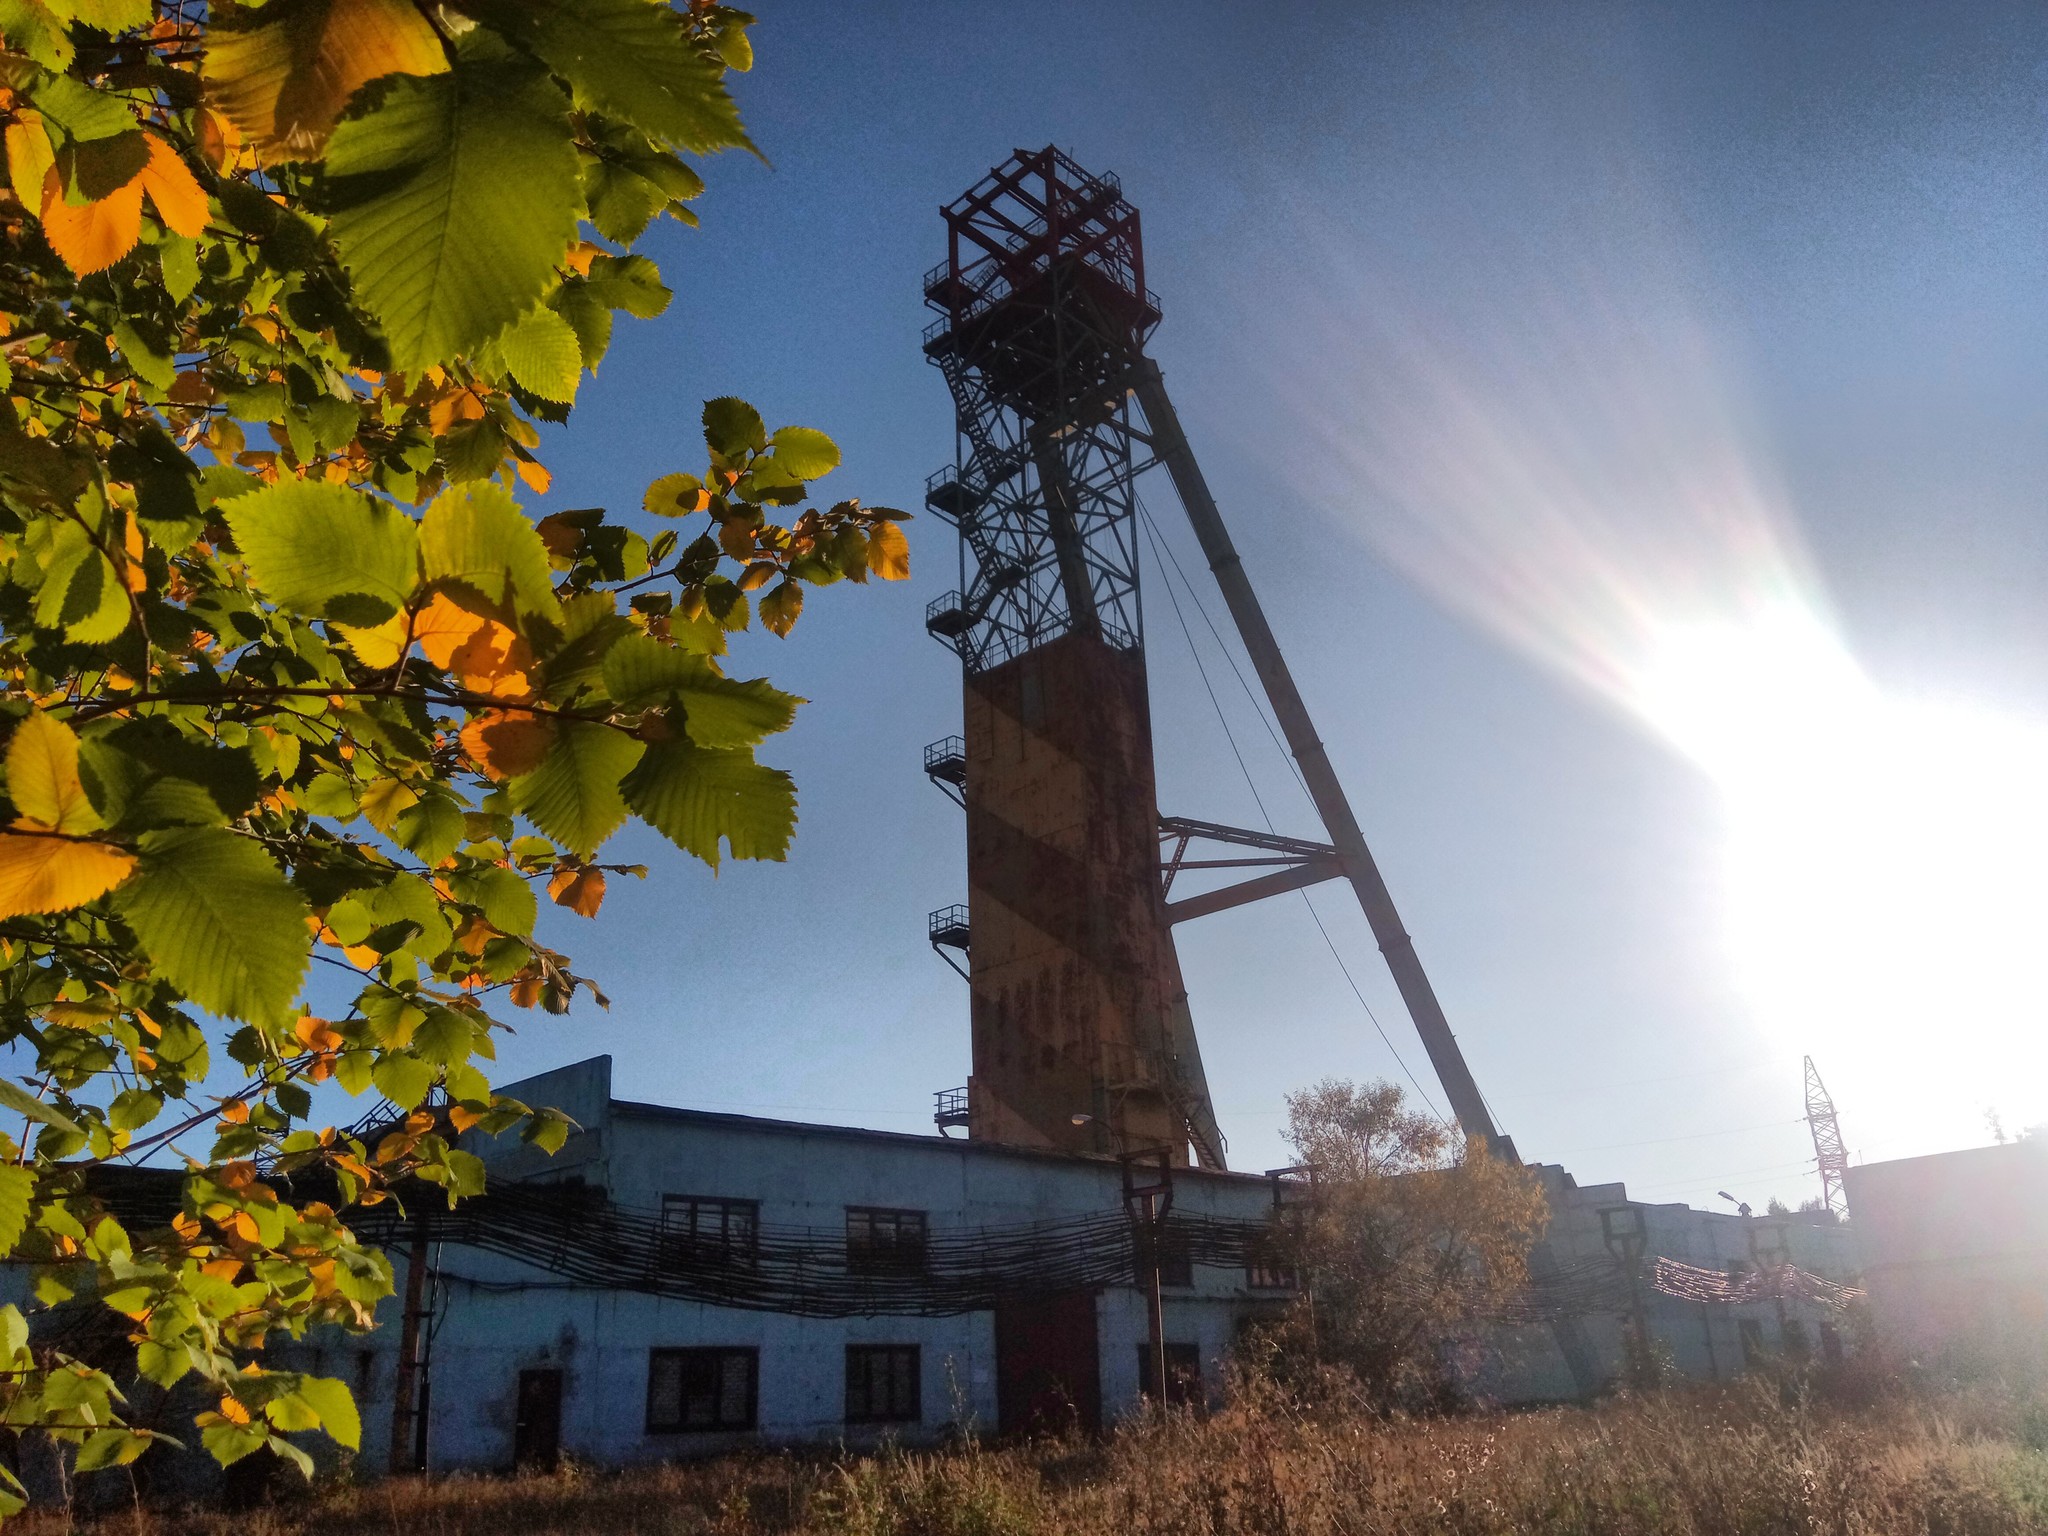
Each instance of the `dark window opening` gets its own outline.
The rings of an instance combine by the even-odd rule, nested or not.
[[[1169,1342],[1164,1345],[1166,1373],[1166,1404],[1170,1407],[1202,1407],[1206,1401],[1203,1389],[1199,1348],[1198,1344]],[[1156,1394],[1157,1364],[1152,1346],[1148,1343],[1139,1345],[1137,1350],[1141,1395],[1149,1399]]]
[[[1781,1323],[1780,1334],[1781,1348],[1788,1358],[1796,1360],[1806,1358],[1809,1353],[1810,1346],[1805,1324],[1799,1320],[1787,1318]]]
[[[859,1273],[897,1273],[922,1271],[926,1264],[927,1225],[925,1211],[851,1206],[846,1208],[847,1269]]]
[[[1754,1319],[1738,1319],[1738,1326],[1742,1355],[1746,1367],[1760,1364],[1765,1357],[1761,1321]]]
[[[1845,1354],[1843,1343],[1839,1330],[1829,1321],[1823,1319],[1818,1326],[1823,1358],[1829,1365],[1839,1365],[1844,1362]]]
[[[912,1423],[921,1422],[921,1351],[917,1345],[850,1346],[846,1348],[845,1389],[845,1419],[848,1424]]]
[[[758,1351],[753,1348],[656,1349],[650,1352],[646,1424],[648,1433],[754,1429],[758,1394]]]
[[[1281,1245],[1269,1238],[1255,1246],[1249,1255],[1246,1268],[1246,1284],[1249,1289],[1260,1290],[1293,1291],[1299,1289],[1300,1281],[1297,1269],[1287,1258]]]
[[[752,1267],[758,1258],[758,1201],[695,1196],[664,1195],[662,1207],[663,1253],[672,1262],[721,1264]]]
[[[1140,1228],[1134,1248],[1137,1284],[1142,1288],[1150,1287],[1152,1257],[1156,1246],[1159,1270],[1159,1282],[1162,1288],[1191,1288],[1194,1284],[1194,1266],[1191,1248],[1187,1235],[1170,1229],[1158,1235]]]

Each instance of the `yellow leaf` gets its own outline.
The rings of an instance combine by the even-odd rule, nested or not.
[[[81,278],[114,265],[132,250],[140,236],[143,189],[140,175],[96,202],[76,207],[65,202],[60,174],[54,164],[46,174],[41,214],[44,233],[53,251]]]
[[[139,174],[142,184],[163,223],[176,233],[189,239],[196,239],[204,233],[208,216],[207,197],[188,168],[171,147],[152,133],[145,132],[150,157]]]
[[[360,802],[363,813],[378,831],[389,834],[398,815],[419,802],[419,795],[399,779],[386,777],[373,781],[364,792]]]
[[[875,524],[870,532],[867,565],[868,571],[884,580],[906,580],[910,573],[910,554],[907,539],[900,526],[893,522],[883,521]]]
[[[335,122],[355,92],[367,82],[391,74],[426,75],[446,72],[450,67],[439,38],[420,11],[406,0],[287,0],[250,13],[223,6],[213,14],[202,71],[211,100],[244,135],[263,163],[318,157]]]
[[[480,1113],[469,1109],[458,1103],[450,1107],[449,1112],[450,1122],[458,1133],[465,1132],[479,1123],[483,1117]]]
[[[395,665],[402,653],[406,631],[404,614],[398,614],[378,625],[369,627],[335,624],[335,628],[365,666],[375,669],[384,669]]]
[[[104,844],[78,841],[18,830],[0,832],[0,919],[69,910],[94,899],[115,887],[126,877],[135,862],[133,854]]]
[[[45,180],[54,163],[54,153],[40,114],[26,109],[19,109],[17,118],[5,128],[4,140],[9,176],[13,190],[25,209],[40,209]]]
[[[104,824],[87,797],[78,772],[79,745],[76,736],[64,722],[38,710],[20,722],[9,742],[6,757],[9,795],[21,816],[47,829],[71,835],[99,830]]]
[[[459,737],[468,756],[491,777],[499,780],[523,776],[539,767],[557,735],[553,721],[524,710],[489,709],[477,715],[464,726]]]

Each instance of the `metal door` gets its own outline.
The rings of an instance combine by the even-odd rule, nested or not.
[[[1056,1431],[1075,1427],[1092,1432],[1101,1426],[1101,1411],[1095,1295],[1079,1291],[999,1304],[995,1312],[995,1325],[999,1428],[1005,1432]]]

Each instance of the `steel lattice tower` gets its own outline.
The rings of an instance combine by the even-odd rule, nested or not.
[[[1479,1091],[1309,715],[1145,345],[1162,316],[1146,285],[1138,215],[1113,177],[1091,174],[1054,148],[1018,152],[944,210],[948,258],[926,276],[925,299],[938,314],[923,344],[951,388],[957,424],[956,463],[928,481],[926,503],[960,530],[961,585],[929,606],[926,626],[959,653],[965,672],[964,734],[928,748],[925,770],[966,808],[970,903],[932,914],[933,947],[965,951],[972,998],[973,1071],[967,1091],[941,1095],[939,1125],[965,1124],[972,1137],[1079,1152],[1152,1155],[1222,1167],[1224,1147],[1211,1106],[1173,942],[1174,924],[1337,877],[1352,886],[1460,1127],[1511,1161],[1517,1156]],[[1318,842],[1158,815],[1142,637],[1134,482],[1154,465],[1167,470],[1329,841]],[[1562,1318],[1557,1337],[1582,1393],[1596,1390],[1600,1373],[1575,1319]],[[1168,899],[1183,870],[1269,870],[1181,900]],[[1530,1258],[1539,1276],[1556,1268],[1545,1243]]]
[[[1810,1055],[1804,1058],[1806,1115],[1815,1148],[1826,1209],[1839,1215],[1846,1215],[1845,1181],[1848,1157],[1835,1107]]]

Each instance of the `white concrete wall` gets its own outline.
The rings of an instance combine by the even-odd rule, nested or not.
[[[547,1366],[563,1370],[562,1450],[569,1456],[610,1464],[707,1454],[751,1444],[932,1438],[954,1428],[995,1429],[998,1409],[992,1314],[959,1316],[811,1319],[717,1307],[631,1293],[559,1287],[545,1273],[511,1260],[448,1244],[436,1256],[443,1296],[432,1352],[430,1463],[438,1469],[503,1467],[512,1461],[516,1383],[521,1370]],[[758,1200],[763,1226],[815,1226],[823,1237],[842,1232],[848,1204],[924,1209],[931,1232],[1123,1212],[1117,1165],[947,1140],[683,1112],[613,1101],[609,1059],[599,1058],[500,1089],[530,1103],[562,1107],[581,1127],[553,1159],[516,1145],[477,1145],[496,1178],[584,1179],[622,1206],[656,1212],[664,1194]],[[649,1351],[660,1347],[750,1346],[759,1350],[757,1430],[648,1434],[645,1425]],[[365,1465],[386,1464],[406,1256],[393,1252],[399,1292],[379,1313],[380,1328],[366,1338],[322,1335],[312,1367],[357,1383],[365,1411]],[[1213,1392],[1241,1317],[1273,1305],[1272,1293],[1250,1293],[1243,1270],[1196,1266],[1194,1288],[1164,1293],[1165,1338],[1200,1346],[1205,1383]],[[844,1424],[844,1346],[865,1343],[920,1346],[922,1424],[879,1428]],[[1142,1294],[1133,1287],[1111,1287],[1097,1299],[1100,1387],[1105,1418],[1128,1412],[1139,1399],[1138,1349],[1148,1336]],[[1176,1173],[1175,1211],[1259,1220],[1270,1209],[1271,1185],[1257,1176]]]

